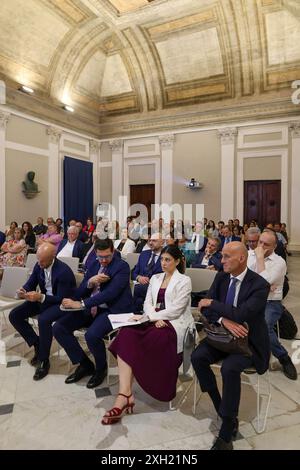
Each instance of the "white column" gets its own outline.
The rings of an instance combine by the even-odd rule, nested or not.
[[[299,211],[300,189],[300,121],[290,123],[289,128],[291,132],[292,141],[291,152],[292,152],[291,159],[291,205],[290,228],[290,235],[289,248],[295,250],[300,251],[300,222]]]
[[[120,207],[120,212],[119,209],[119,197],[124,194],[123,189],[123,144],[124,144],[123,140],[119,139],[120,140],[113,140],[109,142],[109,145],[112,150],[112,205],[116,214],[117,220],[121,223],[125,222],[126,214],[123,214],[124,210]],[[127,209],[129,202],[128,200]],[[123,203],[121,206],[123,207]]]
[[[161,174],[161,203],[170,205],[171,207],[173,200],[173,152],[174,142],[175,138],[173,134],[167,135],[159,136],[159,140],[161,149],[161,163],[162,167]]]
[[[4,231],[6,224],[6,199],[5,172],[5,152],[6,130],[6,126],[10,118],[10,114],[0,111],[0,230]]]
[[[55,219],[61,216],[60,211],[60,202],[59,197],[60,193],[61,183],[59,176],[59,147],[60,139],[62,134],[62,130],[53,126],[49,126],[46,130],[49,140],[48,146],[49,150],[48,180],[48,216],[52,217]]]
[[[234,204],[234,190],[235,180],[234,175],[235,167],[234,163],[235,149],[235,141],[237,133],[237,128],[225,128],[219,130],[218,133],[221,140],[221,218],[226,224],[229,218],[230,219],[235,217]],[[243,217],[241,215],[244,209],[237,207],[237,215],[242,221]]]
[[[94,140],[90,140],[89,145],[90,160],[93,164],[93,193],[94,205],[93,216],[95,219],[96,208],[98,203],[100,203],[100,173],[99,169],[100,161],[100,143]]]

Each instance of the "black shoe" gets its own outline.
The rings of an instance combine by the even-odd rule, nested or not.
[[[223,438],[217,437],[213,445],[210,450],[233,450],[233,446],[232,441],[228,442],[227,442],[222,439]]]
[[[87,384],[87,388],[92,388],[96,387],[102,383],[107,375],[107,368],[106,368],[99,371],[96,370],[95,374],[90,378]]]
[[[33,366],[37,366],[38,362],[39,362],[38,357],[39,351],[39,347],[38,345],[34,345],[34,350],[35,352],[33,357],[30,361],[30,364]]]
[[[291,360],[291,359],[288,355],[278,359],[281,364],[283,369],[283,372],[285,376],[292,380],[297,380],[298,376],[297,371],[294,365]]]
[[[239,428],[239,423],[238,418],[235,418],[234,421],[234,425],[232,433],[232,437],[234,441],[235,440],[237,436]]]
[[[69,384],[77,382],[83,378],[87,376],[91,375],[95,373],[95,369],[93,364],[91,361],[90,364],[86,365],[82,365],[80,364],[73,373],[66,378],[65,383]]]
[[[46,375],[47,377],[50,368],[50,364],[49,360],[47,360],[39,362],[38,366],[33,377],[33,380],[37,381],[43,379]]]

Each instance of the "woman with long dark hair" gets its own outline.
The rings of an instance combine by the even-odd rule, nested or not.
[[[145,391],[157,400],[166,401],[172,400],[176,394],[176,385],[178,374],[178,369],[182,361],[183,341],[186,329],[193,320],[190,309],[191,289],[191,281],[189,277],[184,275],[184,265],[182,253],[176,245],[168,245],[161,251],[161,263],[163,272],[152,276],[150,281],[144,306],[144,313],[148,319],[146,323],[130,327],[125,327],[121,329],[109,348],[112,353],[117,357],[119,372],[119,391],[113,408],[106,412],[101,423],[105,425],[117,423],[125,413],[132,413],[134,405],[134,398],[132,394],[132,383],[134,378]],[[135,315],[133,321],[142,319],[142,315]]]

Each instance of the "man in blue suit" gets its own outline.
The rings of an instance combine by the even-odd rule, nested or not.
[[[160,256],[164,241],[159,233],[154,233],[149,240],[148,243],[150,247],[150,250],[142,251],[139,257],[137,265],[134,268],[132,274],[132,280],[136,281],[137,283],[134,288],[134,311],[139,312],[143,309],[143,305],[146,295],[151,276],[162,272],[161,261]]]
[[[213,238],[209,238],[204,252],[199,252],[194,259],[191,267],[194,268],[210,269],[218,271],[222,271],[222,262],[221,264],[222,257],[221,253],[218,251],[220,246],[220,239],[212,237]]]
[[[50,366],[49,358],[52,339],[52,323],[62,316],[62,312],[57,307],[61,302],[64,297],[71,295],[76,286],[76,281],[72,270],[64,263],[55,258],[56,251],[55,246],[49,243],[44,243],[37,251],[37,262],[30,277],[24,286],[17,291],[19,297],[27,301],[10,312],[9,319],[12,324],[25,340],[29,346],[34,346],[35,352],[34,356],[31,361],[31,365],[38,365],[34,376],[34,380],[40,380],[48,374]],[[28,318],[38,315],[39,337],[28,322]],[[40,287],[40,292],[36,292],[36,287]]]
[[[64,257],[76,257],[82,260],[83,251],[84,243],[78,239],[79,233],[79,228],[75,226],[70,226],[67,231],[67,239],[63,239],[60,243],[57,252],[57,258]]]
[[[231,229],[227,224],[223,229],[222,232],[222,236],[220,237],[221,241],[221,247],[222,249],[225,244],[235,241],[241,241],[241,238],[234,235]]]
[[[93,388],[101,384],[107,373],[106,353],[103,339],[113,328],[108,318],[108,314],[128,313],[133,311],[132,298],[130,286],[130,269],[128,264],[115,254],[112,240],[108,238],[94,242],[97,258],[87,271],[81,284],[75,292],[73,299],[65,298],[62,303],[66,309],[75,309],[56,322],[53,328],[53,333],[58,342],[65,350],[73,364],[79,364],[75,371],[64,381],[68,384],[76,382],[88,375],[92,375],[87,384],[87,388]],[[96,369],[81,347],[73,332],[83,327],[88,328],[85,335],[86,342],[95,359]]]
[[[221,323],[235,338],[248,336],[248,343],[252,353],[250,357],[240,354],[228,354],[210,345],[206,339],[202,340],[192,355],[192,363],[202,391],[208,393],[218,414],[222,419],[222,425],[217,438],[211,450],[233,450],[232,440],[238,429],[238,413],[241,389],[241,371],[253,365],[259,374],[263,374],[268,368],[270,355],[270,344],[267,326],[264,315],[265,308],[270,288],[269,283],[263,278],[247,268],[247,261],[248,253],[246,247],[240,242],[232,242],[224,246],[222,253],[223,272],[218,273],[208,293],[207,298],[200,301],[199,306],[201,312],[206,316],[210,323]],[[210,365],[218,362],[222,360],[221,372],[223,384],[222,398],[218,389],[215,376]],[[244,322],[248,324],[249,330],[245,327]]]

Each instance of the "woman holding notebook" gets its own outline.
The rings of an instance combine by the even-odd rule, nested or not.
[[[110,351],[117,357],[119,372],[119,391],[113,408],[106,412],[102,420],[103,425],[113,424],[119,421],[124,414],[133,412],[134,400],[132,393],[132,383],[135,378],[143,389],[157,400],[166,401],[172,400],[176,394],[176,385],[178,374],[178,369],[182,361],[183,340],[186,329],[193,321],[190,309],[191,289],[191,281],[189,277],[184,275],[183,253],[173,244],[164,248],[161,253],[161,262],[163,273],[157,274],[151,277],[144,306],[144,315],[147,315],[149,321],[140,325],[122,328],[109,347]],[[140,321],[143,315],[134,315],[133,321]]]

